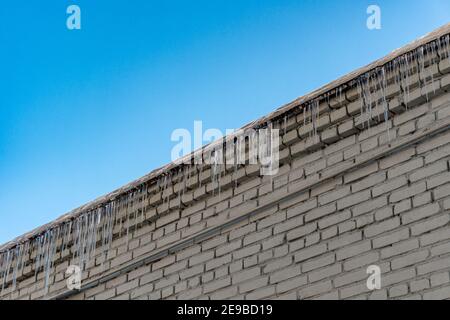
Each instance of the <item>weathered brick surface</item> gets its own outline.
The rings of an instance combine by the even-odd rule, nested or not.
[[[392,82],[387,90],[388,103],[390,111],[388,122],[383,122],[384,112],[381,103],[375,106],[370,119],[361,114],[361,99],[353,87],[342,93],[343,98],[332,96],[329,101],[320,101],[320,119],[316,128],[303,118],[303,111],[286,119],[286,131],[282,130],[280,171],[273,177],[261,176],[259,165],[248,165],[223,171],[220,182],[220,192],[212,186],[210,167],[201,172],[193,171],[183,191],[179,182],[161,191],[155,187],[148,190],[149,196],[135,201],[119,213],[121,223],[115,226],[113,243],[105,256],[99,247],[95,260],[89,262],[83,274],[83,283],[100,280],[98,286],[63,297],[70,299],[358,299],[450,299],[450,132],[450,94],[448,86],[448,62],[430,68],[435,72],[436,93],[422,86],[416,70],[409,80],[413,85],[409,97],[403,96],[400,86]],[[27,266],[18,279],[17,290],[3,290],[0,299],[37,299],[67,293],[65,269],[74,262],[70,248],[58,253],[55,259],[55,273],[50,277],[48,293],[44,289],[44,273],[39,271],[35,280],[33,267]],[[372,292],[366,287],[366,268],[376,264],[382,271],[382,289]],[[117,277],[104,283],[100,279],[116,271]],[[442,130],[433,134],[428,133],[442,124]],[[146,259],[144,265],[128,266]]]

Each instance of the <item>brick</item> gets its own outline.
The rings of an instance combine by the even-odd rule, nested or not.
[[[414,268],[410,268],[412,269],[405,269],[397,271],[387,274],[382,277],[382,285],[385,286],[390,286],[390,285],[399,283],[413,278],[416,276],[416,272]]]
[[[415,148],[410,148],[403,151],[394,154],[381,160],[380,161],[380,168],[382,169],[386,169],[406,161],[410,159],[414,156],[416,152]]]
[[[448,107],[446,108],[440,109],[437,114],[437,119],[443,119],[450,116],[450,107]]]
[[[414,265],[425,260],[426,260],[429,255],[429,254],[428,250],[422,250],[422,251],[411,253],[401,257],[392,260],[391,262],[391,266],[392,270],[394,270],[402,268],[409,266]]]
[[[284,258],[282,258],[276,259],[276,260],[267,264],[263,269],[264,273],[268,273],[273,271],[278,270],[287,266],[291,265],[293,261],[293,257],[292,256],[288,256]]]
[[[426,105],[412,109],[410,109],[406,112],[395,117],[394,118],[394,126],[398,126],[406,122],[419,117],[423,115],[428,112],[428,107],[429,106]],[[420,96],[420,90],[417,90],[410,93],[410,101],[408,102],[409,106],[410,107],[419,103],[423,101],[425,99],[424,98]]]
[[[307,284],[307,276],[296,276],[298,277],[291,278],[282,282],[278,283],[276,286],[276,292],[279,293],[283,293],[294,289],[299,288]]]
[[[450,63],[449,59],[447,59],[439,62],[439,70],[441,74],[445,74],[450,72]]]
[[[331,281],[327,281],[320,283],[310,286],[304,288],[299,291],[299,298],[301,299],[305,299],[323,294],[323,293],[330,292],[332,289],[332,285]]]
[[[445,199],[443,203],[443,208],[446,210],[450,209],[450,199]]]
[[[267,217],[267,218],[260,220],[257,224],[258,231],[265,228],[270,227],[276,224],[286,220],[286,213],[285,211],[281,211]]]
[[[216,256],[219,257],[226,254],[241,248],[242,244],[242,240],[241,239],[237,239],[239,240],[236,240],[221,246],[216,249]],[[206,253],[213,256],[214,256],[214,253],[211,251],[210,253]]]
[[[389,198],[390,203],[393,203],[401,201],[407,198],[409,198],[426,191],[426,183],[424,182],[420,182],[409,186],[409,187],[398,190],[392,193]]]
[[[408,292],[408,286],[403,284],[404,285],[398,285],[393,287],[389,289],[389,297],[394,298],[406,295]]]
[[[240,259],[259,253],[261,250],[261,246],[260,244],[256,244],[251,246],[245,247],[239,250],[234,251],[233,254],[233,259],[236,260]]]
[[[341,249],[336,252],[336,256],[337,260],[342,260],[347,259],[356,255],[358,255],[366,252],[370,250],[371,250],[371,242],[369,241],[364,241],[364,242],[349,246],[345,247]]]
[[[447,271],[445,271],[445,272],[437,274],[432,275],[430,279],[431,285],[433,287],[438,286],[442,286],[442,285],[447,283],[450,282],[449,272]]]
[[[366,284],[364,280],[364,283],[360,283],[352,286],[340,289],[340,295],[341,299],[345,299],[361,294],[368,292],[369,292],[369,289],[368,289]]]
[[[340,212],[325,218],[319,220],[318,224],[320,229],[324,229],[337,224],[350,218],[351,218],[351,212],[347,210],[346,211]]]
[[[405,228],[406,229],[401,229],[392,233],[378,237],[372,240],[373,248],[379,248],[387,246],[409,238],[409,229]]]
[[[409,179],[412,182],[414,182],[422,179],[439,173],[445,171],[447,171],[447,162],[443,161],[442,161],[430,165],[425,167],[410,174]]]
[[[416,130],[416,126],[414,121],[410,121],[400,126],[398,131],[398,135],[400,136],[404,136],[414,132]]]
[[[278,283],[283,281],[297,276],[301,274],[301,269],[299,265],[294,265],[296,266],[291,267],[275,272],[274,273],[270,275],[269,281],[271,284]]]
[[[430,151],[430,150],[438,148],[448,143],[448,142],[450,138],[450,133],[446,133],[430,139],[422,143],[417,146],[417,153],[420,154]]]
[[[363,153],[371,150],[376,148],[378,145],[378,137],[373,137],[361,142],[361,150]]]
[[[345,150],[344,149],[343,156],[346,161],[347,160],[355,157],[361,153],[361,146],[358,144],[356,145]]]
[[[342,275],[337,277],[333,280],[334,286],[338,288],[344,286],[346,286],[350,284],[359,282],[364,281],[364,284],[365,283],[368,276],[366,273],[366,269],[359,269]]]
[[[272,230],[270,229],[264,229],[264,230],[250,234],[244,237],[244,245],[246,246],[269,237],[272,233]]]
[[[288,131],[283,137],[282,142],[283,140],[283,144],[288,145],[290,145],[297,141],[299,138],[299,136],[297,131],[296,129],[294,130]]]
[[[344,235],[336,239],[333,239],[328,245],[329,250],[335,250],[335,249],[343,247],[358,241],[362,239],[362,233],[360,231]]]
[[[440,208],[438,203],[435,203],[428,205],[411,211],[402,215],[401,218],[402,224],[407,224],[424,219],[433,215],[439,212]]]
[[[450,286],[445,287],[441,288],[440,288],[427,292],[423,295],[423,299],[426,300],[438,300],[449,299],[450,297]]]
[[[214,251],[208,251],[203,253],[202,253],[194,256],[189,259],[189,266],[193,266],[197,264],[199,264],[205,262],[214,258]],[[223,252],[222,254],[229,253],[227,252]],[[220,249],[221,248],[217,249],[220,250]]]
[[[164,275],[168,275],[172,273],[179,272],[180,270],[184,270],[187,266],[189,261],[185,260],[183,261],[178,262],[166,267],[164,270]]]
[[[212,300],[223,300],[236,296],[238,293],[238,288],[236,287],[230,287],[222,289],[221,289],[211,294],[210,296]]]
[[[360,203],[368,200],[371,198],[371,194],[370,190],[366,190],[355,194],[353,194],[337,201],[337,209],[340,210],[347,208]]]
[[[313,300],[319,300],[330,301],[339,300],[339,295],[337,291],[332,292],[326,293],[325,294],[314,297]]]
[[[374,225],[369,226],[364,229],[364,235],[367,237],[372,237],[396,228],[400,225],[400,220],[398,217],[394,217],[394,218],[384,221]]]
[[[358,130],[355,128],[354,119],[352,118],[345,121],[338,126],[338,132],[341,137],[347,137],[357,133]]]
[[[136,279],[132,281],[130,281],[128,282],[118,286],[116,289],[117,295],[119,295],[123,293],[131,290],[139,286],[139,281],[140,280]]]
[[[244,293],[263,287],[267,286],[268,282],[268,277],[266,276],[267,277],[262,277],[250,280],[241,284],[239,284],[239,291],[240,293]]]
[[[271,248],[279,246],[285,243],[285,239],[284,234],[279,234],[281,235],[274,236],[262,242],[262,250],[264,250],[271,249]]]
[[[314,198],[310,200],[300,204],[288,209],[287,212],[287,216],[288,220],[290,218],[301,214],[307,212],[312,209],[317,207],[317,198]]]
[[[229,234],[229,240],[234,240],[242,237],[252,233],[256,231],[256,223],[250,223],[236,229],[232,230]],[[226,241],[226,236],[223,238],[225,238],[223,242],[224,244]]]
[[[260,276],[261,275],[261,271],[260,267],[255,267],[253,268],[247,269],[240,271],[235,274],[232,275],[232,283],[234,284],[238,284],[246,281]]]
[[[156,222],[156,227],[158,228],[160,227],[168,224],[179,219],[180,217],[180,213],[179,211],[175,211],[170,213],[169,213],[159,218],[158,219]]]
[[[430,190],[447,183],[450,182],[450,172],[445,172],[433,177],[431,177],[428,179],[427,180],[427,189]]]
[[[419,275],[422,275],[434,272],[440,270],[444,270],[444,269],[448,270],[448,268],[450,265],[450,257],[440,259],[436,260],[417,266],[417,271]]]
[[[227,264],[231,262],[232,258],[231,259],[231,254],[229,254],[218,258],[207,261],[205,266],[205,270],[208,271],[212,270]]]
[[[435,189],[433,192],[434,199],[437,200],[441,199],[450,195],[450,184],[447,184]]]
[[[367,266],[372,264],[378,261],[380,256],[378,252],[368,252],[370,253],[363,254],[351,259],[345,261],[343,265],[345,271],[349,271],[363,266]]]
[[[344,186],[339,189],[319,196],[319,203],[321,206],[337,200],[346,196],[351,193],[350,192],[350,187],[348,186]]]
[[[371,212],[375,210],[383,207],[387,205],[388,201],[386,196],[382,196],[375,199],[368,201],[356,206],[351,209],[354,217],[358,216]]]
[[[317,209],[314,209],[307,213],[304,218],[307,223],[318,219],[333,213],[336,212],[336,204],[332,204],[318,207]]]
[[[411,234],[415,236],[418,235],[425,233],[438,228],[445,225],[450,221],[450,217],[446,213],[445,215],[439,216],[437,217],[415,225],[411,227]]]
[[[422,291],[429,288],[430,286],[429,280],[427,279],[419,279],[421,280],[412,281],[410,284],[410,289],[412,293]]]
[[[286,234],[286,239],[289,241],[295,240],[300,238],[317,230],[317,223],[310,223],[306,225],[295,229],[294,229]]]
[[[434,256],[438,256],[450,253],[450,244],[449,242],[445,242],[445,243],[437,245],[431,248],[431,255]]]
[[[337,151],[342,150],[353,145],[356,141],[356,137],[354,136],[350,136],[350,137],[343,139],[339,141],[334,144],[327,147],[324,152],[325,152],[326,155],[329,155]]]
[[[346,183],[350,183],[370,175],[378,170],[378,164],[377,162],[373,162],[372,164],[350,172],[344,175],[344,182]]]
[[[420,168],[424,165],[424,161],[423,158],[416,158],[404,163],[403,163],[388,170],[388,179],[391,179],[399,176],[414,170]]]
[[[313,272],[309,273],[308,278],[310,283],[316,282],[333,276],[342,272],[342,266],[339,264],[335,264]]]
[[[381,290],[376,290],[371,293],[368,298],[370,300],[387,300],[387,290],[385,289],[379,289]]]
[[[384,172],[378,172],[358,182],[352,184],[351,187],[352,192],[357,192],[374,186],[386,180],[386,173]]]
[[[228,286],[231,285],[231,277],[227,277],[222,279],[212,281],[212,282],[205,284],[204,287],[203,292],[206,293],[212,292],[217,290]]]
[[[417,120],[417,127],[420,129],[426,127],[435,121],[435,116],[432,112],[432,114],[427,114],[421,117]]]
[[[339,140],[338,131],[336,126],[332,127],[331,127],[325,130],[321,133],[321,139],[324,143],[328,144],[333,143]]]
[[[411,199],[408,199],[404,200],[399,203],[395,204],[394,209],[394,214],[397,215],[406,211],[410,210],[412,206],[412,202]],[[389,210],[389,217],[391,214],[392,210]],[[383,220],[384,218],[384,217],[380,219],[377,218],[377,220]]]
[[[413,207],[419,207],[432,202],[431,192],[427,192],[418,195],[413,198]]]
[[[102,292],[95,296],[95,300],[107,300],[115,296],[116,294],[116,288],[113,288]]]
[[[321,236],[322,240],[325,240],[334,237],[338,234],[338,227],[336,226],[332,226],[332,227],[325,229],[327,230],[322,231]]]
[[[275,288],[273,285],[272,287],[268,287],[256,290],[248,294],[247,293],[246,299],[251,300],[256,300],[266,298],[275,294]]]
[[[320,255],[326,252],[327,250],[327,246],[324,242],[319,244],[315,245],[301,250],[297,252],[296,253],[294,259],[296,263],[301,262]]]
[[[308,272],[331,264],[335,262],[335,255],[333,254],[327,254],[327,255],[309,260],[303,263],[302,268],[302,272]]]
[[[405,241],[391,245],[393,246],[381,250],[381,256],[383,259],[397,255],[403,254],[403,253],[411,251],[418,248],[419,246],[417,239],[413,239]]]
[[[331,122],[334,123],[341,121],[347,118],[348,116],[346,107],[341,107],[343,108],[340,108],[331,112],[330,114]]]
[[[327,163],[326,159],[321,159],[323,160],[316,161],[316,162],[305,167],[305,175],[308,176],[321,170],[327,167]]]
[[[389,180],[388,180],[384,183],[383,184],[372,189],[372,193],[373,197],[377,197],[380,195],[391,192],[392,191],[398,189],[407,184],[407,180],[405,176],[401,176],[395,179]]]
[[[441,241],[450,239],[450,228],[445,228],[443,229],[437,230],[433,232],[431,232],[420,237],[420,245],[422,246],[426,246]]]

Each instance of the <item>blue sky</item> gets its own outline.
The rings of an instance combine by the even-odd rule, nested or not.
[[[137,178],[170,161],[171,148],[176,144],[169,139],[173,129],[184,128],[192,131],[194,120],[202,120],[204,128],[237,128],[312,90],[378,58],[450,21],[450,0],[390,0],[386,1],[344,0],[335,1],[229,0],[162,1],[88,0],[5,0],[0,3],[0,244],[53,219],[70,210]],[[366,28],[366,8],[371,4],[380,5],[382,12],[382,30],[371,31]],[[66,27],[66,7],[76,3],[81,9],[82,29],[69,31]]]

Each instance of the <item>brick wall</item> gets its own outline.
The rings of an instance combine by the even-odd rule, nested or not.
[[[22,266],[2,274],[4,281],[0,299],[311,299],[450,299],[450,59],[445,44],[449,37],[426,38],[405,50],[406,56],[400,52],[382,61],[382,66],[373,65],[363,72],[327,87],[314,100],[316,105],[311,107],[308,99],[277,111],[269,120],[281,130],[280,169],[276,176],[260,176],[260,165],[223,166],[219,181],[220,187],[215,186],[210,167],[189,166],[171,170],[170,177],[161,182],[162,171],[157,172],[158,179],[144,179],[116,197],[112,218],[95,232],[86,231],[86,236],[96,234],[93,248],[82,247],[86,265],[82,275],[83,285],[80,291],[67,290],[65,271],[69,265],[80,264],[80,250],[76,238],[66,242],[64,236],[73,237],[70,232],[57,233],[53,255],[44,255],[32,246],[25,251]],[[381,290],[370,291],[366,285],[366,268],[374,264],[381,268]],[[88,209],[81,207],[80,212],[95,213],[106,200],[102,199]],[[3,247],[13,251],[14,244]],[[318,118],[311,122],[313,112]]]

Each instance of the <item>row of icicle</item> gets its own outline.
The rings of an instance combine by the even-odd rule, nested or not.
[[[83,268],[94,259],[99,258],[98,248],[104,257],[99,260],[104,261],[112,242],[115,226],[122,232],[126,232],[127,240],[131,228],[140,223],[144,223],[146,206],[149,194],[146,182],[141,187],[98,208],[84,213],[47,230],[40,234],[0,253],[0,286],[1,292],[10,285],[13,292],[17,286],[17,279],[25,269],[33,270],[36,277],[41,270],[44,275],[44,287],[47,292],[56,255],[60,258],[71,253],[73,263]],[[429,60],[436,63],[444,59],[450,59],[450,46],[449,35],[392,60],[382,67],[377,68],[357,78],[348,87],[356,86],[361,102],[361,116],[369,128],[373,116],[372,111],[380,104],[384,111],[382,120],[387,123],[389,116],[388,103],[385,92],[388,85],[388,77],[401,87],[403,103],[407,106],[410,92],[410,79],[415,69],[420,74],[423,86],[434,81],[432,73],[427,74],[425,63]],[[201,176],[206,165],[202,164],[180,165],[177,170],[165,173],[158,178],[156,191],[163,194],[162,204],[168,203],[175,180],[182,185],[178,189],[178,205],[182,207],[182,197],[188,188],[187,184],[192,175]],[[328,93],[301,106],[297,113],[303,112],[303,125],[312,124],[312,131],[309,137],[318,138],[318,122],[320,115],[319,102],[335,98],[343,102],[342,86],[332,93]],[[217,188],[220,195],[221,178],[225,173],[226,152],[216,151],[211,152],[210,177],[214,192]],[[266,124],[270,128],[277,127],[284,133],[288,130],[287,125],[290,117],[286,114],[282,120]],[[242,159],[238,159],[240,152],[234,152],[234,179]],[[242,139],[237,138],[234,142],[236,150],[243,148]],[[199,177],[198,181],[200,188],[202,183]],[[237,187],[237,179],[233,183]]]

